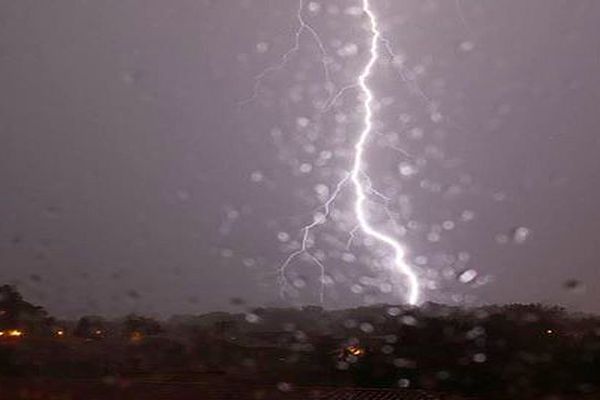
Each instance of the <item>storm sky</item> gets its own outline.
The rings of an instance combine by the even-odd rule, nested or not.
[[[332,93],[353,82],[366,60],[369,34],[358,0],[305,1],[302,16],[322,39],[332,85],[326,85],[322,52],[310,31],[300,32],[298,49],[281,65],[283,55],[294,46],[298,0],[104,0],[0,1],[0,282],[16,284],[28,298],[62,317],[93,313],[116,315],[134,311],[163,315],[255,306],[318,303],[319,270],[301,256],[285,275],[289,289],[282,291],[278,265],[299,246],[300,231],[349,166],[362,112],[357,91],[349,90],[326,111],[320,108]],[[513,0],[509,1],[433,0],[371,0],[395,56],[383,53],[371,83],[377,95],[377,131],[366,156],[373,185],[390,199],[388,204],[372,201],[373,221],[405,241],[409,258],[422,277],[426,300],[457,304],[524,302],[558,303],[576,310],[600,312],[600,107],[600,3],[592,0]],[[316,233],[313,248],[328,268],[324,307],[342,307],[377,302],[402,302],[402,279],[385,268],[386,251],[359,234],[350,248],[345,246],[353,225],[351,190],[342,194],[330,223]]]

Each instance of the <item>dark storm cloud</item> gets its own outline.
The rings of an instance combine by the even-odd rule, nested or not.
[[[289,203],[298,190],[282,162],[269,131],[303,115],[285,110],[276,97],[272,109],[260,105],[279,89],[284,94],[299,66],[316,63],[305,83],[322,85],[314,44],[303,40],[307,47],[285,69],[270,76],[257,101],[241,108],[238,102],[251,94],[254,76],[279,58],[293,43],[296,1],[35,1],[13,0],[0,3],[0,186],[2,190],[0,205],[0,280],[19,283],[25,292],[60,315],[87,312],[119,313],[136,310],[164,313],[201,311],[228,306],[230,298],[242,298],[252,304],[264,304],[278,298],[272,271],[283,255],[277,248],[277,230],[285,223],[291,235],[301,226],[288,223],[290,218],[311,213],[304,202]],[[474,222],[442,246],[471,253],[470,267],[496,280],[474,292],[482,302],[539,301],[557,302],[597,311],[600,214],[598,183],[600,168],[598,131],[600,127],[599,26],[600,6],[594,1],[372,1],[380,12],[386,35],[413,66],[421,64],[428,70],[418,81],[449,122],[445,128],[444,152],[461,161],[461,171],[473,177],[472,195],[459,207],[475,211]],[[349,26],[352,37],[342,37],[326,8],[339,2],[324,2],[323,11],[312,20],[328,43],[335,39],[363,45],[364,31]],[[522,245],[497,243],[521,226],[532,232]],[[413,212],[418,220],[434,212],[431,203],[416,203]],[[416,97],[406,100],[417,113],[426,106]],[[572,281],[584,282],[585,291],[566,290]],[[413,243],[415,250],[433,252],[429,244]],[[259,171],[265,178],[258,184],[250,178]],[[355,57],[348,65],[354,69],[364,59]],[[340,11],[353,4],[339,1]],[[451,178],[443,173],[437,178],[443,182]],[[300,189],[312,196],[312,186]],[[399,94],[406,86],[397,82]]]

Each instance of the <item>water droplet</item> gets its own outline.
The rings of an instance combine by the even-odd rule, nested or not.
[[[354,328],[358,326],[358,322],[356,320],[352,319],[347,319],[349,320],[344,321],[344,326],[349,329],[350,329]]]
[[[302,278],[297,278],[293,280],[293,286],[299,289],[307,287],[306,286],[306,281]]]
[[[443,222],[442,227],[446,230],[450,230],[454,229],[455,225],[453,221],[448,220]]]
[[[130,71],[125,71],[121,74],[121,78],[124,83],[128,85],[132,85],[135,84],[141,80],[142,76],[142,72],[139,70],[128,70]]]
[[[391,316],[396,316],[400,315],[401,311],[400,308],[396,307],[391,307],[387,309],[387,314]]]
[[[298,117],[296,121],[297,125],[302,128],[304,128],[308,126],[310,122],[310,121],[308,118],[304,117]]]
[[[566,281],[565,281],[563,285],[564,288],[570,291],[577,292],[583,292],[585,289],[585,285],[581,281],[574,279],[570,279]]]
[[[292,386],[290,383],[286,382],[279,382],[277,385],[277,389],[283,392],[289,392],[292,390]]]
[[[512,239],[514,243],[519,244],[523,244],[529,237],[531,233],[530,229],[529,229],[525,227],[517,227],[512,230]]]
[[[289,241],[290,237],[290,236],[288,233],[284,232],[279,232],[277,235],[278,240],[281,242],[285,242]]]
[[[350,57],[356,55],[358,52],[358,47],[356,44],[352,43],[347,43],[347,44],[342,47],[342,48],[338,49],[337,54],[341,57]]]
[[[506,200],[506,194],[502,192],[495,192],[492,197],[495,200],[493,201],[501,202]]]
[[[427,240],[434,243],[440,241],[441,237],[438,233],[433,232],[429,232],[427,236]]]
[[[239,211],[231,209],[227,211],[226,216],[228,219],[233,220],[234,220],[238,218],[240,214]]]
[[[329,195],[329,189],[326,185],[322,184],[316,184],[314,188],[315,192],[319,195],[325,197]]]
[[[363,292],[363,289],[361,285],[355,284],[351,286],[351,291],[356,294],[359,294]]]
[[[402,388],[408,388],[410,385],[410,380],[403,378],[398,380],[398,386]]]
[[[461,220],[465,222],[467,222],[472,220],[475,218],[475,214],[473,211],[469,210],[466,210],[462,212],[461,216]]]
[[[246,321],[250,323],[257,323],[260,321],[260,317],[257,315],[253,313],[247,313],[245,317]]]
[[[300,165],[299,169],[301,173],[310,173],[312,170],[312,165],[308,163],[304,163]]]
[[[417,173],[418,172],[416,168],[412,165],[408,163],[405,162],[401,162],[399,166],[399,171],[402,176],[404,176],[408,177],[413,175]]]
[[[244,258],[242,262],[245,267],[252,267],[256,265],[256,261],[252,258]]]
[[[466,52],[472,51],[473,50],[475,46],[473,42],[469,41],[465,41],[461,43],[459,47],[461,51]]]
[[[470,259],[471,258],[469,253],[464,251],[462,251],[458,253],[458,260],[459,260],[463,262],[468,262]]]
[[[221,252],[221,256],[224,258],[231,258],[233,255],[233,251],[230,249],[222,249]]]
[[[354,254],[345,252],[347,253],[342,254],[341,259],[342,257],[342,260],[348,263],[354,263],[352,262],[356,261],[356,256],[354,256]]]
[[[384,337],[385,342],[391,344],[393,344],[397,342],[398,338],[395,334],[389,334]]]
[[[242,305],[246,302],[241,298],[238,297],[234,297],[230,299],[230,303],[233,305],[238,306]]]
[[[508,243],[509,241],[509,239],[507,235],[503,234],[497,234],[495,237],[495,241],[499,244],[503,245]]]
[[[438,112],[435,112],[430,115],[430,120],[431,118],[432,122],[437,123],[441,122],[441,121],[443,118],[442,114]]]
[[[256,171],[252,172],[250,177],[252,182],[261,182],[264,178],[263,174],[259,171]]]
[[[327,275],[324,275],[321,279],[321,283],[322,283],[325,285],[332,285],[334,284],[334,280],[331,276]]]
[[[416,257],[415,258],[415,264],[420,265],[422,266],[427,264],[428,260],[429,259],[425,256],[421,255]]]
[[[308,10],[311,12],[316,13],[320,11],[321,7],[322,6],[318,3],[313,1],[308,4]]]
[[[268,43],[264,42],[260,42],[256,44],[256,51],[259,53],[264,53],[268,51],[269,47]]]
[[[458,275],[458,278],[460,282],[465,283],[469,283],[473,281],[477,276],[477,272],[475,270],[471,269],[467,269]]]
[[[477,338],[485,334],[485,330],[483,327],[479,326],[477,326],[467,332],[466,335],[467,339],[472,340]]]
[[[394,347],[390,345],[385,345],[381,348],[381,352],[385,354],[392,354],[394,351]]]

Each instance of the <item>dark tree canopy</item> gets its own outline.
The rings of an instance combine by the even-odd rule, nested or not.
[[[0,288],[0,329],[11,329],[20,328],[25,329],[29,333],[40,333],[49,332],[52,321],[43,307],[34,305],[24,300],[22,296],[14,286],[8,285],[2,285]]]

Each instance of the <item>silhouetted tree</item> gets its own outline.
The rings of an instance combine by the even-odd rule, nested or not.
[[[14,286],[8,285],[2,285],[0,288],[0,330],[11,329],[24,329],[28,335],[35,334],[49,334],[52,321],[43,307],[36,306],[24,300],[22,296]]]

